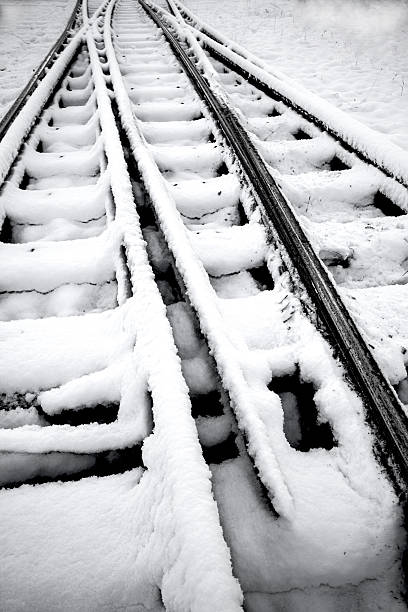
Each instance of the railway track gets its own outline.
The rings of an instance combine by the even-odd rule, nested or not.
[[[11,125],[2,146],[10,163],[0,197],[4,217],[0,255],[4,271],[0,283],[1,390],[2,398],[0,443],[5,524],[14,524],[5,546],[10,553],[4,590],[8,610],[29,596],[33,607],[72,609],[110,609],[229,610],[286,609],[343,609],[358,600],[361,609],[405,609],[401,597],[402,510],[395,491],[405,493],[405,416],[387,381],[375,370],[372,394],[388,398],[393,411],[386,426],[377,417],[384,414],[363,386],[358,389],[347,359],[339,360],[330,326],[279,230],[271,224],[260,187],[246,162],[258,147],[256,173],[265,166],[286,194],[289,175],[313,178],[320,194],[349,171],[334,167],[350,160],[336,144],[313,132],[310,126],[242,80],[235,95],[236,74],[212,59],[231,97],[212,84],[211,69],[190,31],[150,3],[123,0],[104,3],[91,21],[87,18],[98,7],[84,4],[83,25],[47,74],[48,98],[43,94],[25,112],[33,113],[28,134]],[[340,285],[353,277],[355,253],[326,244],[318,251]],[[386,197],[375,196],[386,180],[374,169],[359,195],[372,224],[379,224],[377,208]],[[243,116],[228,108],[228,126],[240,131],[242,154],[216,111],[220,102],[237,105]],[[311,193],[307,233],[314,245],[313,224],[319,214]],[[290,144],[316,139],[317,143],[290,154]],[[26,521],[39,508],[42,517],[29,530]],[[273,149],[277,132],[288,148]],[[376,428],[375,437],[366,422],[366,408]],[[248,137],[240,122],[259,131]],[[33,557],[40,549],[40,562],[33,570]],[[360,210],[351,204],[342,217]],[[16,547],[23,532],[24,547]]]

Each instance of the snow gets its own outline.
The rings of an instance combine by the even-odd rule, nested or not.
[[[249,272],[245,271],[217,278],[211,278],[211,283],[219,297],[226,299],[230,299],[247,295],[256,295],[259,290],[256,282]]]
[[[57,187],[54,191],[46,190],[46,192],[39,190],[35,192],[19,189],[14,183],[8,183],[2,193],[1,204],[4,208],[4,215],[9,217],[15,223],[35,225],[44,224],[50,222],[56,218],[63,218],[70,221],[79,221],[85,223],[104,215],[105,209],[102,196],[106,189],[107,176],[101,178],[97,183],[79,188],[75,186],[63,189]],[[82,205],[73,205],[78,203]]]
[[[99,163],[102,147],[101,139],[98,139],[96,143],[90,149],[85,151],[81,150],[70,151],[62,153],[27,151],[25,160],[26,166],[26,171],[29,176],[36,179],[61,175],[74,175],[75,184],[78,184],[77,177],[88,176],[95,176],[99,168]]]
[[[385,3],[380,0],[370,1],[336,0],[329,3],[319,0],[280,0],[276,3],[269,0],[251,0],[225,1],[221,4],[213,0],[187,0],[183,3],[203,20],[262,59],[270,71],[278,75],[283,73],[309,90],[322,97],[368,126],[387,135],[390,140],[404,148],[408,149],[408,126],[406,110],[408,96],[407,81],[407,69],[403,59],[407,48],[408,12],[406,4],[399,0],[393,0]]]
[[[309,140],[305,140],[285,142],[262,142],[260,145],[260,150],[264,158],[269,164],[280,172],[286,174],[310,173],[314,170],[324,169],[334,156],[335,152],[335,146],[332,140],[324,134],[320,136]]]
[[[103,478],[94,478],[76,483],[52,484],[41,487],[28,487],[3,493],[2,520],[11,527],[1,533],[2,547],[13,551],[3,566],[3,575],[7,576],[2,599],[10,610],[18,610],[21,603],[30,600],[30,606],[47,610],[57,609],[98,610],[104,607],[115,610],[124,608],[160,610],[201,610],[203,602],[214,602],[214,591],[224,591],[229,574],[222,571],[223,556],[209,527],[216,517],[213,504],[197,479],[189,461],[184,467],[185,492],[177,491],[177,485],[172,478],[162,480],[163,472],[169,474],[164,462],[170,457],[162,450],[168,446],[163,434],[149,440],[148,471],[136,469],[122,475]],[[239,604],[222,597],[215,602],[224,610],[239,610]],[[185,585],[193,584],[196,573],[210,577],[189,592]],[[201,554],[198,563],[192,563],[192,551],[201,544]],[[162,505],[163,493],[171,503]],[[184,563],[189,555],[190,564]],[[140,543],[135,550],[135,541]]]
[[[220,37],[222,44],[214,41],[204,34],[198,36],[211,47],[221,52],[225,57],[229,57],[239,64],[243,69],[267,84],[285,98],[291,100],[293,104],[317,118],[353,147],[367,157],[374,161],[388,172],[406,184],[408,183],[408,153],[399,146],[395,145],[387,138],[379,132],[367,127],[358,120],[342,111],[279,71],[258,60],[253,61],[253,56],[238,45],[232,43],[222,35]],[[237,50],[238,54],[233,51],[231,47]]]
[[[405,379],[407,375],[406,368],[407,359],[406,352],[408,341],[406,311],[404,307],[408,287],[404,284],[395,286],[343,289],[342,294],[349,309],[367,340],[384,372],[393,385]]]
[[[199,438],[202,445],[207,448],[223,442],[229,436],[231,429],[231,419],[229,414],[223,414],[222,416],[212,417],[203,417],[199,416],[196,420],[196,424],[199,435]]]
[[[76,241],[67,240],[54,242],[53,241],[29,242],[20,245],[10,244],[3,244],[0,248],[0,255],[5,267],[0,283],[0,292],[13,291],[37,291],[41,293],[46,293],[64,284],[80,284],[84,283],[101,284],[112,280],[114,276],[113,261],[113,251],[117,247],[120,237],[112,224],[107,231],[99,236]]]
[[[217,381],[213,371],[213,365],[208,356],[208,349],[204,346],[199,353],[197,353],[193,358],[183,360],[182,365],[183,374],[190,391],[194,395],[204,395],[214,391],[217,387]]]
[[[36,392],[65,384],[69,381],[106,368],[113,362],[124,357],[133,347],[135,336],[131,301],[120,308],[100,313],[92,313],[81,316],[67,317],[62,324],[58,317],[51,317],[40,320],[26,320],[1,323],[0,333],[3,347],[0,369],[2,377],[1,393],[18,393]],[[92,395],[92,379],[88,386]]]
[[[212,213],[227,207],[236,205],[239,200],[240,190],[239,183],[233,175],[228,174],[209,179],[204,181],[191,179],[186,181],[179,181],[168,186],[171,194],[177,205],[178,210],[186,217],[192,220],[198,220],[205,214]]]
[[[158,606],[159,595],[156,588],[145,588],[141,591],[143,568],[135,573],[134,536],[137,531],[137,511],[141,499],[139,483],[142,477],[142,469],[136,469],[123,475],[74,483],[46,485],[42,487],[28,487],[3,493],[2,511],[3,519],[9,526],[8,530],[2,532],[2,549],[13,547],[13,555],[8,557],[3,568],[9,580],[3,584],[3,604],[10,610],[18,608],[22,602],[29,601],[31,607],[44,610],[59,609],[97,610],[102,606],[111,606],[131,605],[132,601],[142,599],[141,594],[156,600]],[[42,571],[37,572],[39,551]],[[50,582],[49,576],[53,576],[54,585]],[[27,515],[31,520],[23,520]],[[33,520],[37,526],[33,530]],[[40,551],[37,545],[42,542]],[[130,521],[130,515],[136,517]]]
[[[18,152],[21,141],[28,133],[31,127],[47,100],[50,92],[56,84],[82,41],[83,32],[80,29],[64,49],[31,96],[22,110],[5,135],[0,144],[0,180],[3,182]]]
[[[383,193],[404,210],[407,205],[407,190],[394,184],[374,168],[366,166],[352,154],[342,151],[336,142],[303,121],[297,126],[306,134],[299,140],[293,140],[293,111],[288,111],[282,103],[274,105],[279,117],[267,119],[268,127],[260,121],[256,122],[254,142],[270,166],[271,172],[297,212],[301,214],[300,220],[316,251],[329,266],[334,278],[343,287],[369,287],[405,284],[406,243],[403,222],[400,217],[387,218],[375,205],[377,193]],[[226,87],[230,100],[245,114],[242,118],[251,131],[252,104],[260,106],[257,112],[266,119],[267,97],[232,72],[222,72],[222,65],[215,61],[213,63]],[[376,157],[375,149],[379,142],[383,143],[382,137],[375,139],[375,133],[346,118],[346,139],[359,141],[359,150],[372,150],[372,155]],[[378,361],[393,384],[400,383],[406,375],[399,354],[386,348],[382,351],[377,349]],[[396,177],[403,167],[407,156],[400,148],[400,160],[398,150],[389,143],[385,148],[388,152],[389,167]],[[326,122],[332,127],[340,117],[337,110],[319,102],[310,94],[305,100],[304,108],[314,100],[320,109],[319,117],[331,117]],[[257,74],[262,63],[239,47],[238,63]],[[345,165],[342,171],[331,171],[328,163],[336,156]],[[377,336],[377,325],[370,331],[370,321],[365,321],[361,328],[368,338]],[[280,80],[280,88],[292,85],[283,75],[273,75],[274,81]],[[381,295],[388,295],[391,301],[394,295],[384,290],[379,296],[374,310],[382,310]],[[242,95],[245,91],[251,101],[242,107]],[[272,125],[276,121],[281,139],[276,138]],[[356,321],[360,323],[363,319],[360,312],[354,309]],[[383,335],[392,337],[391,325],[387,333],[383,326]],[[241,57],[246,55],[251,58],[252,65]],[[232,57],[230,48],[224,48],[226,54]],[[264,72],[267,82],[272,76]],[[300,95],[293,90],[291,97]],[[401,326],[400,333],[407,334]],[[378,294],[372,293],[374,300]],[[212,66],[208,71],[214,73]],[[372,346],[378,346],[374,340]]]
[[[102,4],[106,4],[101,0],[88,0],[87,5],[88,3],[88,10],[89,16],[93,16],[94,13],[100,8]]]
[[[267,247],[265,229],[256,223],[239,226],[234,226],[227,228],[192,232],[189,237],[194,250],[202,262],[208,273],[213,276],[219,276],[237,273],[245,269],[259,267],[264,261]]]
[[[311,220],[315,223],[323,224],[329,221],[336,221],[340,223],[346,223],[359,218],[375,218],[383,216],[380,210],[373,205],[374,197],[382,183],[381,178],[374,169],[357,165],[347,170],[336,172],[324,171],[293,175],[282,175],[278,173],[274,173],[279,185],[299,214]]]
[[[164,249],[165,243],[159,232],[154,227],[148,226],[143,229],[143,236],[146,242],[147,250],[152,267],[159,272],[165,272],[169,269],[171,262]]]
[[[96,460],[94,456],[89,454],[50,452],[39,454],[21,452],[23,453],[0,453],[0,457],[1,477],[0,482],[2,486],[14,484],[26,480],[39,477],[46,478],[55,478],[59,476],[75,474],[90,468],[95,464]]]
[[[150,122],[145,123],[141,128],[146,138],[153,144],[156,142],[164,144],[167,141],[180,145],[185,144],[190,144],[193,140],[197,142],[206,142],[209,135],[209,130],[207,122],[203,119],[198,119],[194,122],[188,121]],[[169,76],[174,80],[174,75]]]
[[[221,302],[220,307],[226,320],[228,320],[229,324],[239,332],[240,339],[243,340],[246,346],[251,349],[265,350],[277,347],[287,342],[287,329],[282,320],[282,308],[281,304],[282,296],[279,292],[266,290],[253,295],[240,298],[229,299]]]
[[[33,319],[51,316],[71,316],[78,315],[93,311],[101,311],[116,307],[117,283],[112,280],[96,286],[88,281],[81,284],[66,284],[44,293],[31,290],[20,292],[3,293],[0,297],[0,320],[5,321],[21,319]]]
[[[197,331],[194,324],[194,320],[189,308],[185,302],[177,302],[177,303],[167,306],[167,316],[170,322],[175,341],[179,354],[182,359],[190,359],[196,355],[200,349],[200,342],[197,336]]]
[[[163,101],[144,103],[138,105],[138,117],[143,121],[151,121],[156,122],[171,120],[190,121],[196,118],[200,118],[201,113],[199,101],[190,100],[183,104],[171,101]],[[165,65],[160,64],[164,73],[167,74],[171,73],[171,69]],[[156,70],[156,66],[151,63],[150,68]],[[135,68],[138,66],[134,64]]]
[[[407,238],[407,219],[406,215],[399,217],[374,217],[370,219],[365,215],[362,219],[341,223],[330,221],[315,223],[309,223],[303,219],[304,226],[307,230],[316,250],[324,260],[332,253],[341,257],[348,264],[344,268],[340,265],[333,265],[331,270],[338,285],[353,288],[399,284],[406,284],[408,280],[406,276],[407,272],[408,245]]]
[[[203,180],[214,177],[223,160],[217,146],[209,143],[193,146],[185,146],[181,147],[173,146],[159,145],[151,146],[151,151],[156,162],[161,171],[166,173],[168,179],[174,181],[199,177]]]
[[[57,0],[51,4],[45,0],[25,0],[17,2],[10,0],[1,0],[0,5],[1,20],[0,29],[0,54],[1,58],[0,69],[0,118],[5,114],[37,67],[63,30],[71,14],[75,4],[74,0]]]

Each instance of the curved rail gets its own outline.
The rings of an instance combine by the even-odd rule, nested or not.
[[[55,60],[57,55],[63,46],[76,19],[80,10],[81,0],[76,0],[74,8],[66,25],[63,32],[55,43],[47,53],[40,64],[35,71],[30,79],[15,101],[0,121],[0,141],[4,136],[31,94],[36,87],[38,82],[43,78],[46,73],[47,68],[51,66]]]
[[[274,75],[269,72],[265,63],[251,53],[234,42],[221,38],[216,30],[201,21],[188,9],[177,0],[169,0],[167,3],[172,14],[179,17],[186,25],[192,28],[199,37],[204,49],[208,51],[212,57],[240,75],[249,83],[257,88],[267,95],[283,103],[335,139],[346,150],[353,153],[362,160],[376,167],[388,177],[393,179],[405,187],[408,187],[408,161],[404,161],[404,165],[400,167],[401,157],[405,152],[396,145],[384,146],[373,144],[372,130],[355,120],[348,133],[341,131],[340,126],[346,117],[350,123],[350,118],[339,109],[332,107],[336,115],[336,119],[329,117],[319,117],[315,107],[321,103],[321,99],[309,92],[309,97],[313,97],[314,102],[310,109],[304,107],[302,97],[297,96],[294,86],[290,86],[282,80],[285,75]],[[363,133],[362,139],[368,141],[363,145],[360,141],[360,134],[356,131]]]
[[[144,0],[140,0],[141,5],[159,27],[200,95],[206,102],[223,134],[235,153],[254,188],[261,204],[267,221],[277,232],[296,268],[301,279],[316,307],[319,315],[330,335],[333,347],[337,347],[342,361],[354,385],[365,403],[370,418],[378,430],[378,434],[391,453],[398,467],[393,473],[394,479],[404,479],[403,489],[408,478],[408,420],[394,391],[382,372],[347,310],[321,261],[317,256],[295,216],[236,115],[212,89],[210,83],[200,72],[164,21]]]

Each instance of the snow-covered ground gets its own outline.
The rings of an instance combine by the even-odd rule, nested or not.
[[[0,0],[0,118],[4,115],[45,55],[63,30],[74,6],[74,0],[54,0],[50,2],[46,0]]]
[[[278,519],[266,505],[239,435],[236,449],[242,453],[206,467],[198,439],[207,451],[235,432],[228,409],[214,416],[204,411],[193,424],[183,373],[192,396],[209,405],[218,386],[203,342],[186,303],[171,296],[172,286],[160,276],[170,267],[160,235],[152,224],[143,226],[143,235],[162,296],[166,299],[167,319],[146,258],[106,87],[93,38],[87,33],[91,65],[86,50],[77,58],[75,69],[44,114],[0,200],[8,219],[14,222],[12,244],[2,244],[0,290],[6,292],[0,310],[0,334],[2,338],[0,392],[19,392],[30,408],[7,406],[0,438],[18,472],[22,462],[52,459],[57,446],[67,460],[72,452],[93,454],[143,440],[144,471],[139,465],[126,473],[65,483],[56,482],[1,492],[1,549],[4,562],[1,583],[4,610],[153,610],[234,612],[240,608],[242,587],[248,612],[279,610],[290,612],[399,611],[405,607],[400,598],[400,550],[403,545],[402,512],[371,451],[372,439],[363,419],[361,402],[345,387],[343,375],[327,347],[299,308],[280,269],[280,254],[268,245],[251,197],[237,180],[236,168],[221,147],[207,114],[200,117],[201,107],[186,79],[166,54],[165,45],[133,0],[127,1],[113,24],[120,66],[115,65],[113,43],[108,44],[109,67],[122,114],[130,117],[132,143],[144,182],[215,359],[251,449],[263,483],[270,486]],[[340,221],[350,212],[342,184],[323,187],[332,214],[323,226],[310,218],[303,223],[320,248],[328,253],[336,240],[352,263],[335,278],[346,290],[371,290],[374,264],[382,258],[386,280],[405,274],[404,222],[395,227],[381,218],[364,228],[358,215],[352,233],[334,224],[333,204],[341,191]],[[302,434],[296,394],[279,387],[279,381],[299,374],[302,384],[312,386],[319,423],[333,431],[332,442],[300,448]],[[35,395],[44,414],[53,416],[68,408],[78,412],[108,400],[120,404],[116,422],[72,425],[33,421]],[[303,176],[289,170],[291,139],[275,165],[291,189],[291,201],[308,186]],[[127,299],[119,241],[123,242],[135,297]],[[252,273],[268,259],[276,285],[269,288]],[[399,241],[395,262],[376,236],[386,232]],[[306,149],[303,158],[306,175],[320,169]],[[349,168],[360,189],[365,186],[362,168]],[[266,139],[265,154],[270,162],[277,144]],[[135,179],[133,188],[142,212],[142,187]],[[50,466],[39,464],[38,475],[52,477]],[[250,222],[240,220],[238,204],[242,205]],[[328,149],[317,138],[316,155]],[[367,229],[374,246],[364,246]],[[169,324],[172,328],[181,363],[176,355]],[[371,221],[370,208],[364,205],[364,218]],[[229,552],[240,587],[232,576]],[[116,204],[115,221],[112,217],[111,196]],[[306,209],[321,202],[310,197]],[[119,87],[119,68],[126,82]],[[356,237],[360,252],[349,239]]]
[[[406,59],[408,50],[408,4],[402,0],[262,0],[186,0],[185,5],[199,17],[268,62],[271,68],[276,68],[369,126],[388,135],[392,141],[408,149],[408,67]]]

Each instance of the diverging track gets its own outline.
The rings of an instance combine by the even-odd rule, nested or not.
[[[324,200],[336,180],[344,183],[346,153],[326,137],[306,138],[313,128],[215,61],[231,97],[211,81],[216,76],[190,30],[165,14],[133,0],[106,4],[80,32],[73,60],[58,76],[62,85],[49,98],[11,168],[0,198],[4,218],[0,254],[4,270],[0,283],[1,388],[2,398],[0,444],[3,480],[4,521],[23,531],[27,513],[40,506],[42,521],[25,535],[26,547],[18,552],[13,531],[6,544],[8,609],[17,609],[12,593],[16,573],[34,605],[54,607],[62,595],[51,586],[57,581],[69,608],[84,608],[90,588],[99,606],[178,610],[236,610],[244,603],[247,610],[350,609],[358,599],[361,610],[400,609],[402,514],[395,491],[405,491],[405,418],[402,408],[374,361],[271,174],[284,191],[291,178],[310,178]],[[351,357],[356,361],[356,341],[363,352],[356,374],[340,345],[341,362],[336,360],[336,324],[324,293],[329,288],[343,316]],[[268,199],[271,193],[282,209],[321,279],[313,285],[313,275],[289,244]],[[345,279],[352,278],[354,253],[326,244],[319,251],[327,266],[341,268]],[[385,202],[377,194],[382,174],[374,170],[376,183],[359,182],[369,217],[379,224],[375,204]],[[44,580],[44,559],[58,559],[61,565]],[[338,210],[351,214],[360,209],[349,200],[339,200]],[[354,389],[357,374],[370,379],[370,394],[363,384]],[[365,405],[376,428],[375,437],[365,420]],[[246,119],[258,136],[249,136],[240,123]],[[316,195],[311,192],[308,205],[317,216]],[[33,570],[32,553],[40,549],[40,560]],[[355,175],[372,172],[358,165]],[[232,99],[244,116],[231,109]]]

